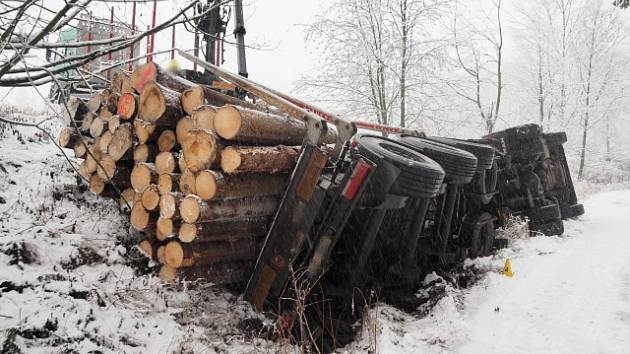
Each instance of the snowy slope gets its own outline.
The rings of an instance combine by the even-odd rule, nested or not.
[[[566,233],[561,237],[539,237],[515,241],[510,248],[502,251],[496,256],[469,262],[469,266],[490,270],[476,285],[464,290],[451,289],[448,296],[442,299],[429,315],[422,318],[404,313],[385,305],[379,306],[371,316],[378,322],[377,340],[370,339],[370,333],[364,333],[363,338],[346,349],[350,351],[373,349],[375,342],[380,353],[630,353],[630,228],[630,191],[617,191],[595,195],[585,202],[586,214],[578,220],[566,222]],[[509,278],[499,274],[507,256],[511,259],[515,276]]]
[[[120,213],[114,201],[97,198],[77,187],[76,174],[54,146],[33,129],[21,128],[14,131],[4,129],[0,137],[0,353],[192,353],[274,351],[281,347],[276,343],[257,338],[251,331],[259,329],[265,319],[250,310],[250,306],[228,292],[208,285],[190,284],[188,289],[175,289],[161,284],[145,263],[144,257],[133,252],[128,254],[121,241],[129,241],[127,218]],[[242,329],[244,323],[249,323],[249,332]]]

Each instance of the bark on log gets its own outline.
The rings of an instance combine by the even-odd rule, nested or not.
[[[279,204],[280,198],[276,196],[250,197],[240,198],[227,198],[214,200],[211,202],[206,202],[195,195],[187,195],[182,201],[179,206],[180,217],[186,222],[191,223],[209,221],[215,221],[264,216],[269,216],[274,214]]]
[[[108,111],[112,113],[112,114],[116,114],[117,110],[118,103],[120,96],[120,94],[113,92],[108,96],[108,97],[106,105]]]
[[[64,122],[67,126],[73,126],[72,121],[74,120],[79,126],[83,119],[85,114],[89,112],[87,105],[78,97],[73,97],[68,100],[67,105],[68,110],[64,107],[64,112],[63,116]]]
[[[80,134],[74,128],[66,127],[60,131],[58,139],[58,144],[62,147],[70,148],[74,147],[77,143],[81,143]]]
[[[287,175],[279,173],[273,174],[252,173],[232,175],[225,175],[216,171],[207,170],[197,173],[195,181],[195,190],[197,195],[204,200],[209,200],[215,198],[257,196],[279,195],[283,193],[287,186],[288,180]]]
[[[296,163],[300,153],[300,146],[290,147],[279,145],[280,146],[268,147],[260,146],[256,147],[230,146],[223,149],[220,162],[222,170],[227,173],[254,172],[261,172],[272,173],[286,171],[290,171]]]
[[[214,242],[210,245],[201,243],[197,244],[185,244],[175,240],[168,242],[165,248],[164,257],[165,264],[173,268],[212,265],[235,261],[253,260],[257,255],[257,243],[249,239],[244,239],[233,242]]]
[[[154,144],[140,144],[135,147],[133,154],[133,158],[136,163],[145,162],[154,162],[156,157],[159,152],[157,146]]]
[[[154,82],[150,82],[145,85],[139,99],[138,116],[143,120],[158,125],[175,127],[179,119],[184,116],[181,106],[180,100],[181,94],[159,85]]]
[[[186,170],[180,175],[179,182],[179,191],[186,194],[196,194],[196,179],[195,174],[190,171]]]
[[[166,152],[161,152],[156,156],[155,163],[156,172],[159,174],[168,174],[178,172],[178,154],[164,151]]]
[[[249,238],[256,240],[266,235],[269,224],[270,217],[256,217],[226,221],[216,221],[192,224],[186,223],[182,223],[179,227],[178,237],[180,242],[187,243],[194,242],[225,241],[234,241],[238,239]]]
[[[187,169],[193,172],[197,172],[201,170],[208,169],[215,160],[217,156],[218,147],[216,137],[212,131],[205,129],[201,130],[197,130],[189,132],[190,136],[182,143],[182,151]]]
[[[108,147],[108,152],[111,157],[116,161],[120,161],[124,158],[130,158],[132,154],[133,140],[133,129],[130,123],[126,123],[118,126],[113,135],[110,143]]]
[[[138,102],[139,98],[138,95],[130,93],[125,93],[121,95],[118,101],[117,112],[120,118],[124,120],[128,120],[136,118],[138,110]]]
[[[225,106],[218,109],[215,118],[214,127],[218,135],[225,139],[239,142],[266,145],[300,145],[306,133],[306,127],[305,123],[291,117],[271,114],[236,106]],[[336,132],[331,128],[321,141],[325,143],[334,143],[336,140]]]
[[[254,261],[247,261],[243,262],[236,262],[224,263],[211,266],[184,268],[173,268],[163,264],[159,272],[159,278],[164,282],[169,283],[173,283],[177,281],[202,281],[218,285],[235,284],[245,282],[254,265]]]
[[[134,167],[131,173],[131,184],[133,188],[137,193],[141,193],[152,184],[156,184],[158,179],[158,175],[155,171],[154,165],[149,163],[137,163]]]
[[[167,129],[162,132],[158,138],[157,143],[160,152],[169,152],[175,150],[178,146],[175,133],[173,130]]]
[[[160,202],[160,196],[156,185],[150,185],[142,194],[142,204],[146,210],[151,211],[156,210]]]

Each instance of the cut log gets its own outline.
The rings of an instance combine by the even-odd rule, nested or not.
[[[97,174],[102,180],[107,181],[114,175],[117,169],[115,161],[108,155],[104,154],[101,158],[97,167]]]
[[[108,123],[108,131],[112,133],[112,135],[121,123],[118,115],[115,115],[111,117]]]
[[[180,172],[183,172],[188,171],[185,160],[183,154],[184,153],[180,153],[178,159],[178,165]]]
[[[155,171],[155,168],[153,164],[145,163],[137,163],[134,167],[131,173],[131,184],[133,188],[137,193],[141,193],[145,191],[151,184],[156,184],[158,179],[158,175]]]
[[[214,106],[204,105],[195,108],[190,117],[193,122],[194,129],[207,129],[214,130],[214,120],[217,110]]]
[[[99,111],[98,114],[99,117],[104,120],[107,121],[113,116],[113,114],[106,106],[102,106]]]
[[[130,172],[127,166],[121,164],[117,165],[115,161],[108,155],[103,155],[100,161],[100,166],[97,167],[97,175],[102,179],[117,186],[120,189],[125,188],[130,186]]]
[[[106,105],[108,111],[112,113],[112,114],[116,114],[118,105],[118,101],[120,96],[120,94],[113,92],[108,96],[108,97]]]
[[[89,112],[95,114],[100,110],[101,106],[101,95],[99,94],[95,94],[90,97],[90,98],[87,103],[87,107]]]
[[[79,126],[82,120],[83,120],[84,116],[89,110],[87,106],[79,97],[73,97],[68,100],[67,105],[66,103],[67,109],[64,105],[64,112],[63,116],[64,122],[67,126],[73,126],[72,120]]]
[[[196,179],[195,174],[190,171],[186,170],[180,175],[179,182],[179,191],[186,194],[196,194]]]
[[[287,187],[288,179],[286,174],[277,173],[273,174],[252,173],[232,175],[225,175],[215,171],[208,170],[201,171],[196,175],[195,186],[196,195],[205,200],[209,200],[213,198],[257,196],[281,195]]]
[[[181,144],[190,137],[190,133],[194,128],[194,123],[188,115],[179,120],[176,126],[176,134],[177,142]]]
[[[194,110],[198,107],[206,104],[206,100],[203,88],[200,86],[196,86],[182,91],[181,102],[183,110],[187,115],[192,115]]]
[[[217,151],[218,149],[216,137],[212,131],[206,129],[202,129],[189,132],[190,136],[182,143],[182,151],[187,169],[191,170],[193,172],[197,172],[201,170],[208,169],[215,160],[217,156]]]
[[[62,147],[70,147],[70,148],[74,147],[77,143],[81,143],[81,138],[79,133],[73,128],[65,127],[60,131],[58,139],[58,144]]]
[[[167,127],[159,127],[143,121],[138,119],[136,119],[133,124],[134,128],[134,134],[137,138],[139,143],[143,144],[156,141],[161,133]]]
[[[156,156],[155,163],[156,172],[159,174],[168,174],[172,173],[177,172],[178,168],[177,159],[178,159],[178,155],[174,153],[169,152],[161,152]]]
[[[158,248],[160,247],[160,243],[147,239],[145,239],[140,242],[137,246],[138,250],[142,253],[148,258],[156,262],[158,262]]]
[[[113,73],[111,81],[111,85],[110,88],[112,92],[117,93],[121,93],[122,91],[122,84],[124,80],[126,77],[125,73],[119,70],[118,70]]]
[[[96,172],[97,166],[97,161],[101,159],[102,155],[100,148],[96,147],[98,146],[97,140],[93,145],[89,147],[84,161],[85,165],[85,172],[92,174]]]
[[[177,236],[178,227],[178,223],[172,220],[167,218],[159,217],[156,223],[156,237],[159,241],[163,241],[169,238]]]
[[[126,120],[133,119],[136,117],[138,110],[138,102],[139,98],[136,94],[130,93],[123,93],[119,99],[117,109],[117,113],[120,119]]]
[[[96,117],[95,120],[94,118],[90,127],[90,135],[95,138],[97,138],[101,136],[107,129],[107,122],[100,117]]]
[[[109,153],[108,152],[108,147],[112,139],[113,135],[109,130],[104,132],[101,136],[98,141],[99,145],[99,148],[103,154]]]
[[[122,210],[126,212],[130,212],[134,204],[137,197],[136,196],[136,192],[132,189],[134,188],[127,188],[123,190],[119,199],[119,205]]]
[[[75,144],[73,148],[75,157],[79,158],[83,158],[86,156],[87,152],[87,148],[85,144],[83,142],[79,141],[79,142]]]
[[[89,184],[90,191],[99,196],[109,198],[114,198],[118,197],[118,194],[114,188],[110,184],[106,184],[105,181],[95,174],[93,174],[90,179]]]
[[[263,172],[272,173],[286,171],[290,171],[296,163],[299,156],[300,146],[290,147],[280,145],[272,147],[253,147],[233,146],[227,147],[222,151],[220,164],[223,171],[227,173],[252,172]]]
[[[89,130],[93,121],[96,116],[93,113],[89,112],[84,115],[84,119],[83,120],[79,126],[80,131],[84,133],[89,133]]]
[[[136,94],[137,93],[133,87],[131,85],[131,81],[129,77],[127,77],[123,80],[121,88],[121,94],[130,93]]]
[[[153,144],[139,144],[134,148],[133,158],[136,163],[143,162],[154,162],[156,157],[159,152],[157,146]]]
[[[179,227],[178,237],[180,242],[187,243],[193,242],[226,241],[233,241],[245,238],[250,238],[255,240],[266,235],[270,218],[268,217],[257,217],[253,218],[239,219],[229,221],[209,222],[192,224],[186,223],[182,223]]]
[[[164,218],[174,219],[178,219],[180,218],[178,206],[181,203],[185,196],[184,194],[175,192],[171,192],[163,195],[160,198],[159,204],[160,208],[160,216]]]
[[[146,210],[150,211],[155,210],[158,206],[160,202],[160,196],[156,185],[150,185],[142,194],[142,204]]]
[[[113,135],[110,143],[108,147],[108,153],[115,161],[119,161],[123,159],[131,158],[132,153],[133,141],[133,129],[130,123],[126,123],[118,126]]]
[[[166,88],[160,86],[154,82],[150,82],[145,85],[139,98],[138,113],[140,119],[154,124],[172,127],[176,126],[177,122],[184,114],[181,108],[180,100],[181,94]]]
[[[232,242],[213,242],[210,247],[206,244],[201,243],[197,244],[185,244],[175,240],[168,242],[165,248],[164,255],[165,264],[174,268],[198,266],[222,264],[221,263],[234,261],[253,260],[256,256],[257,247],[256,242],[249,239],[245,239]]]
[[[112,93],[112,90],[107,88],[104,89],[99,92],[101,99],[100,99],[102,107],[103,106],[106,106],[108,102],[109,98],[109,97]]]
[[[131,86],[137,91],[142,93],[149,82],[154,81],[175,91],[180,92],[197,87],[203,88],[203,93],[207,102],[215,106],[221,106],[225,104],[231,104],[245,106],[256,110],[256,106],[247,102],[241,100],[221,93],[206,86],[200,86],[174,74],[169,72],[152,62],[140,66],[135,69],[130,78]]]
[[[218,109],[215,118],[214,127],[218,135],[225,139],[245,143],[249,143],[267,145],[300,145],[306,133],[306,127],[305,123],[287,116],[281,116],[235,106],[225,106]],[[325,137],[321,141],[325,143],[334,143],[336,139],[335,131],[331,129]]]
[[[237,284],[245,282],[253,267],[254,263],[251,261],[239,262],[223,263],[210,266],[186,268],[173,268],[167,265],[163,265],[160,269],[159,274],[159,278],[166,283],[173,283],[177,281],[202,281],[211,283],[215,285]]]
[[[175,150],[178,145],[177,143],[175,131],[166,129],[162,132],[157,140],[157,144],[160,152],[169,152]]]
[[[130,222],[134,228],[140,231],[144,231],[149,233],[154,232],[156,227],[155,223],[157,219],[157,213],[151,213],[145,209],[142,203],[135,203],[132,209],[130,217]]]
[[[160,174],[158,180],[158,188],[160,195],[164,195],[173,192],[179,191],[179,186],[180,174]]]
[[[274,214],[280,201],[280,197],[274,196],[236,198],[227,198],[214,200],[210,203],[204,201],[196,195],[187,195],[182,201],[179,206],[180,217],[186,222],[191,223],[209,221],[215,221],[254,217],[269,216]]]

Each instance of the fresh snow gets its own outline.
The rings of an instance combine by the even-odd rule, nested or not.
[[[0,349],[8,337],[24,353],[144,353],[287,352],[295,349],[285,344],[258,338],[259,323],[271,326],[270,321],[252,311],[248,304],[226,291],[207,285],[165,286],[150,272],[138,271],[141,255],[128,251],[119,241],[130,237],[128,224],[115,202],[94,197],[78,190],[75,174],[57,149],[34,130],[20,128],[15,132],[0,130],[0,306]],[[630,238],[627,231],[630,212],[630,190],[596,194],[584,202],[587,214],[566,224],[566,233],[560,237],[540,237],[513,240],[510,247],[493,256],[466,262],[465,266],[482,275],[476,284],[466,289],[455,289],[445,281],[446,295],[433,306],[410,314],[380,303],[366,314],[358,339],[338,352],[359,353],[375,350],[382,353],[630,353]],[[514,276],[510,278],[498,274],[508,256],[512,261]],[[425,281],[434,283],[444,280],[431,273]],[[244,320],[254,326],[244,330]]]

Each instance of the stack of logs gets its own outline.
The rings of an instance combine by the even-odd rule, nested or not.
[[[149,258],[161,264],[159,276],[164,280],[202,278],[213,283],[230,283],[242,281],[252,267],[271,218],[275,212],[288,182],[288,176],[297,160],[305,129],[305,124],[268,107],[262,107],[190,82],[166,71],[152,62],[138,67],[131,73],[119,72],[114,75],[110,87],[94,95],[87,102],[75,97],[69,100],[64,118],[66,125],[59,137],[59,145],[74,150],[75,157],[82,159],[79,170],[92,192],[100,196],[117,198],[122,208],[129,213],[132,227],[143,232],[145,238],[137,245]],[[334,142],[334,131],[325,138],[327,142]]]

